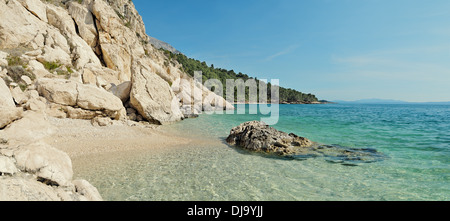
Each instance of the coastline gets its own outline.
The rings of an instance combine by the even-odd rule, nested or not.
[[[315,104],[313,105],[320,104],[338,104],[334,102],[330,102],[326,101],[327,102],[281,102],[278,104]],[[246,102],[244,103],[239,102],[235,102],[231,104],[234,104],[232,105],[248,104],[271,104],[270,102],[266,103],[259,103],[261,102],[255,103]]]

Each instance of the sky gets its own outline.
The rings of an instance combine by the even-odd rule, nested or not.
[[[281,86],[316,95],[319,99],[332,100],[352,100],[378,98],[420,102],[450,101],[450,0],[444,0],[263,0],[229,0],[225,1],[213,0],[133,0],[146,25],[147,34],[170,44],[187,56],[223,68],[262,79],[279,79]]]

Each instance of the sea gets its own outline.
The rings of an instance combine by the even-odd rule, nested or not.
[[[203,114],[195,119],[188,119],[172,125],[160,127],[165,131],[195,140],[191,144],[158,152],[142,150],[128,153],[105,155],[104,159],[83,161],[82,167],[74,162],[75,177],[86,179],[98,189],[104,199],[110,201],[446,201],[450,200],[450,105],[412,104],[338,104],[304,105],[279,105],[279,121],[273,127],[284,132],[293,133],[323,145],[334,145],[346,148],[375,150],[384,156],[375,161],[366,162],[340,163],[326,157],[296,158],[288,158],[245,151],[240,148],[228,145],[225,141],[231,129],[247,121],[260,120],[264,115],[256,114]]]

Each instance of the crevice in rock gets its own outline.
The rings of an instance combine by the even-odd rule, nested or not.
[[[37,181],[49,186],[53,186],[57,187],[60,185],[54,181],[41,177],[39,177],[38,176]]]
[[[95,47],[93,49],[95,54],[96,54],[100,61],[103,67],[107,67],[106,63],[103,57],[103,54],[100,42],[100,35],[99,30],[97,24],[99,22],[94,13],[90,12],[91,13],[94,20],[94,25],[96,32],[97,36],[96,43]]]
[[[38,15],[31,11],[29,9],[22,5],[25,9],[37,18],[42,21],[42,20]]]
[[[81,37],[78,25],[74,18],[72,18],[73,22],[74,22],[75,30],[77,34],[77,35]]]

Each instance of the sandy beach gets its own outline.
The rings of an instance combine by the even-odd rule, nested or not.
[[[99,155],[116,153],[120,154],[131,151],[160,151],[169,148],[173,148],[182,146],[192,142],[192,140],[176,136],[164,131],[162,126],[147,125],[134,122],[132,127],[125,122],[114,122],[112,125],[104,127],[92,126],[91,122],[87,120],[61,119],[55,118],[49,118],[49,122],[54,128],[55,134],[45,139],[47,143],[67,153],[72,160],[85,157],[94,158]]]

